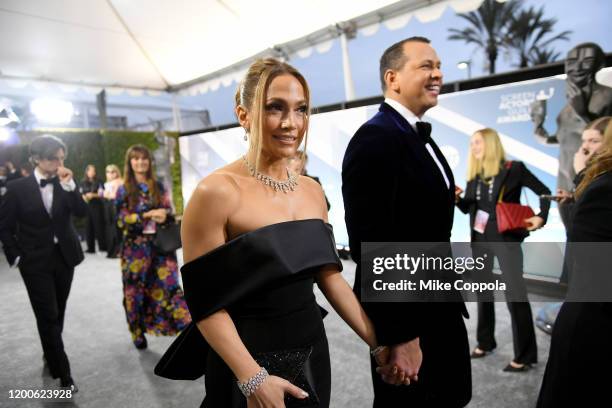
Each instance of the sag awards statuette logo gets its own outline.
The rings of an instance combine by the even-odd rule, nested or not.
[[[500,102],[498,107],[500,114],[497,118],[497,124],[520,122],[531,122],[530,107],[533,102],[537,100],[546,100],[551,98],[554,94],[554,88],[550,87],[548,91],[541,89],[538,92],[532,91],[504,94],[500,95]]]

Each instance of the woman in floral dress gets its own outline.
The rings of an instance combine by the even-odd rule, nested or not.
[[[124,184],[117,191],[118,226],[122,231],[121,262],[124,296],[123,301],[129,328],[135,347],[143,350],[148,346],[144,334],[165,335],[177,335],[191,320],[178,279],[178,267],[175,253],[159,253],[152,244],[158,225],[166,222],[171,214],[171,208],[169,195],[155,178],[149,150],[143,145],[134,145],[129,148],[126,154],[124,176]]]

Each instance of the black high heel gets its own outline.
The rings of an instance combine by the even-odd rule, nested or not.
[[[477,347],[471,352],[470,357],[473,359],[477,359],[485,357],[487,355],[492,353],[494,351],[492,350],[485,350],[481,349],[478,347]]]
[[[517,373],[518,372],[525,372],[531,369],[531,365],[529,364],[523,364],[522,366],[518,367],[513,366],[510,362],[503,370],[505,372]]]

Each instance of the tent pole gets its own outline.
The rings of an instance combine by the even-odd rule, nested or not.
[[[177,132],[181,132],[182,130],[182,126],[181,113],[179,105],[177,100],[178,98],[176,93],[172,93],[172,102],[173,122],[174,128]]]
[[[348,43],[347,30],[343,29],[340,35],[340,40],[342,52],[343,71],[343,75],[345,92],[345,97],[346,101],[350,101],[355,99],[355,93],[354,84],[351,71],[349,54],[348,49]]]

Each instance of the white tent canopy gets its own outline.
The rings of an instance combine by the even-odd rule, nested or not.
[[[227,75],[229,67],[271,50],[276,46],[291,44],[314,45],[325,36],[312,34],[331,31],[337,24],[353,21],[359,27],[375,25],[384,19],[415,13],[419,19],[437,18],[448,5],[461,12],[477,8],[483,0],[320,0],[279,2],[268,0],[0,0],[0,35],[4,40],[0,52],[0,78],[15,84],[35,81],[48,81],[84,87],[162,91],[177,90],[204,80]]]

